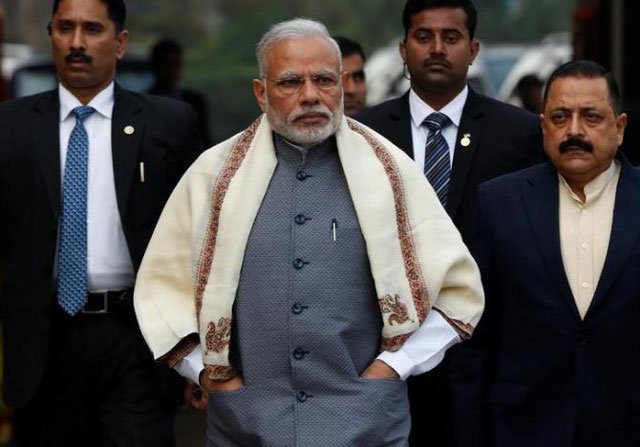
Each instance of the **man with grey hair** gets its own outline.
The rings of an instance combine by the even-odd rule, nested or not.
[[[254,94],[264,114],[242,132],[204,153],[182,178],[164,210],[140,269],[134,302],[142,331],[155,357],[172,365],[182,374],[200,383],[208,396],[208,446],[407,446],[410,423],[405,377],[434,368],[450,346],[471,335],[483,309],[483,297],[477,266],[424,176],[402,152],[373,131],[344,116],[340,52],[323,25],[303,18],[275,24],[256,47],[261,77],[253,81]]]

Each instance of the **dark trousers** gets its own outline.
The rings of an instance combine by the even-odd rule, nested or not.
[[[451,391],[450,382],[450,355],[448,351],[442,362],[435,368],[421,375],[409,377],[407,381],[412,421],[409,443],[410,447],[444,447],[448,446],[450,425],[449,421],[451,400],[450,395]]]
[[[14,439],[11,445],[17,447],[94,447],[174,447],[173,422],[175,406],[166,400],[158,370],[139,331],[132,307],[111,310],[109,314],[65,316],[59,309],[55,313],[49,350],[50,355],[40,387],[27,407],[16,410],[14,422]]]

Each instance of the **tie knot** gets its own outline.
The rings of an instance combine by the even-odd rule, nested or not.
[[[438,112],[434,112],[425,118],[424,123],[430,131],[436,131],[440,130],[445,127],[451,122],[448,116],[442,113]]]
[[[82,122],[85,118],[94,112],[95,112],[95,108],[88,106],[78,106],[73,109],[72,112],[75,116],[77,120]]]

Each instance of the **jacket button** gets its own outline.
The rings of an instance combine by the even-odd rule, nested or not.
[[[299,391],[296,395],[296,399],[300,402],[302,403],[306,402],[309,397],[312,397],[303,391]]]
[[[296,258],[293,262],[293,267],[298,270],[304,268],[305,264],[307,264],[309,263],[304,261],[300,258]]]
[[[304,310],[305,309],[309,307],[307,306],[305,306],[298,302],[297,302],[293,304],[291,308],[293,314],[297,315],[301,314]]]
[[[303,360],[308,352],[303,349],[299,347],[293,351],[293,357],[297,360]]]
[[[305,181],[311,175],[309,175],[303,170],[299,170],[296,175],[297,179],[300,181]]]
[[[299,225],[301,225],[305,224],[307,220],[310,220],[303,214],[297,214],[294,219],[295,223]]]

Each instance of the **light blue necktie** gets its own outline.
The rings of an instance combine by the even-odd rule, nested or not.
[[[92,107],[84,106],[78,106],[72,111],[76,118],[76,123],[70,136],[66,158],[62,199],[62,211],[58,257],[58,303],[67,314],[74,315],[82,309],[87,299],[87,191],[88,169],[88,136],[83,123],[84,119],[95,111]]]
[[[445,127],[450,123],[450,119],[443,113],[435,112],[425,118],[424,123],[429,130],[427,139],[425,152],[424,173],[435,191],[442,205],[446,207],[449,188],[450,173],[451,169],[450,162],[450,155],[448,145],[441,131]]]

